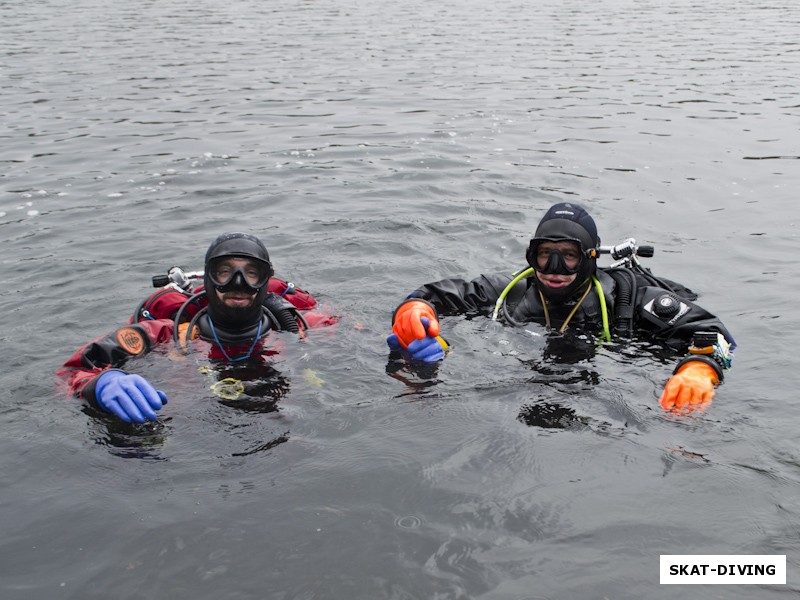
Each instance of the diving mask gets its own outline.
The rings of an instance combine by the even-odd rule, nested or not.
[[[207,273],[211,282],[218,291],[225,292],[236,290],[243,290],[253,293],[258,292],[268,281],[273,272],[270,263],[249,258],[224,256],[211,260],[207,268]]]
[[[536,271],[545,274],[570,276],[579,273],[584,257],[587,253],[583,249],[582,245],[578,240],[564,239],[557,240],[542,238],[533,238],[530,243],[526,256],[527,261]]]

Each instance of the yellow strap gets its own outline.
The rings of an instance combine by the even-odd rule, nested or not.
[[[601,307],[601,313],[603,329],[603,336],[606,341],[610,341],[611,337],[609,325],[608,312],[606,301],[600,282],[596,276],[593,276],[591,282],[594,283]],[[492,314],[492,320],[496,320],[499,314],[500,309],[506,297],[511,290],[519,281],[535,272],[533,268],[529,268],[521,271],[515,276],[502,292],[496,302],[494,310]],[[560,329],[558,333],[563,333],[569,322],[588,294],[592,286],[590,283],[583,295],[570,313]],[[545,315],[546,327],[550,329],[550,317],[547,302],[542,293],[537,287]]]
[[[559,330],[559,333],[563,333],[565,330],[569,322],[583,302],[588,295],[592,287],[590,282],[587,288],[566,319]]]
[[[557,332],[562,334],[566,329],[570,321],[587,296],[592,287],[591,282],[590,282],[585,291],[579,300],[575,305]],[[546,299],[539,288],[537,287],[544,311],[546,322],[546,326],[549,330],[551,328],[550,317]]]

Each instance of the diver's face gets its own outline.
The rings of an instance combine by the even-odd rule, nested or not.
[[[257,283],[261,276],[259,270],[260,265],[255,261],[243,258],[227,257],[215,264],[215,270],[212,274],[213,280],[224,282],[230,281],[238,271],[244,274],[243,284],[252,285]],[[239,285],[225,292],[215,289],[217,296],[221,303],[230,308],[249,308],[255,300],[257,292],[244,285]]]
[[[564,265],[570,270],[577,270],[581,259],[580,247],[576,242],[570,241],[560,241],[556,242],[548,241],[542,241],[537,248],[536,261],[539,269],[545,269],[554,251],[558,252],[563,259]],[[575,281],[577,277],[577,273],[569,274],[545,274],[536,269],[536,276],[539,282],[548,288],[555,289],[565,288]]]

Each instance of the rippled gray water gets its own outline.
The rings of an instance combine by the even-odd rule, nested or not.
[[[771,598],[800,591],[800,408],[796,351],[798,278],[796,197],[800,176],[800,9],[793,1],[689,1],[369,2],[173,1],[46,0],[0,3],[0,171],[2,399],[0,406],[0,598],[370,599]],[[661,413],[656,401],[673,363],[614,346],[568,361],[550,357],[540,337],[475,320],[445,319],[444,328],[455,350],[432,378],[388,372],[385,342],[392,309],[411,288],[438,278],[520,268],[528,237],[547,205],[565,199],[581,201],[595,214],[605,244],[632,236],[657,248],[648,266],[701,292],[701,303],[723,318],[740,343],[735,366],[706,415],[676,420]],[[155,354],[136,365],[171,396],[159,426],[136,432],[93,417],[57,389],[52,373],[75,348],[121,324],[148,291],[150,277],[175,264],[197,269],[207,244],[219,231],[248,229],[265,238],[278,270],[345,316],[335,331],[316,332],[304,343],[289,342],[277,361],[279,412],[261,413],[224,405],[212,398],[197,363]],[[659,586],[660,554],[787,554],[787,586]]]

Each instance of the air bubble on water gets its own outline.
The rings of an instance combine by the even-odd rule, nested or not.
[[[114,193],[111,193],[106,196],[110,198],[121,197],[122,195],[122,193],[118,192]]]
[[[28,216],[35,216],[39,214],[39,211],[37,210],[29,210],[27,213]]]
[[[395,525],[401,528],[406,529],[414,529],[419,527],[422,523],[421,519],[412,515],[401,517],[395,521]]]
[[[206,158],[212,158],[213,156],[213,154],[209,152],[207,152],[202,155]]]
[[[2,217],[6,216],[7,213],[4,211],[0,211],[0,217]]]

